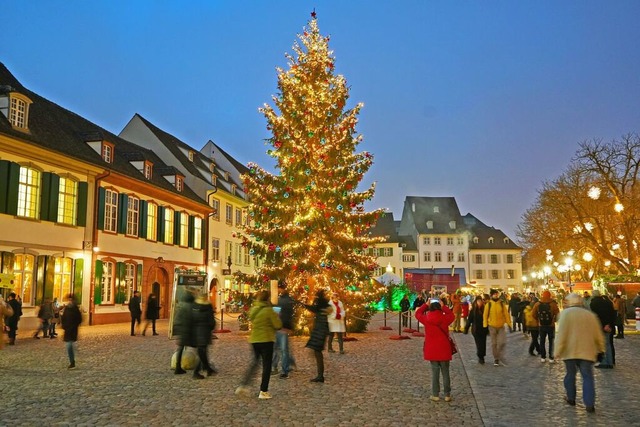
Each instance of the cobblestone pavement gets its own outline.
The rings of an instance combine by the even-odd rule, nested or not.
[[[347,354],[325,354],[326,384],[309,383],[315,375],[315,362],[304,346],[306,339],[298,336],[291,340],[298,367],[286,381],[273,376],[270,384],[271,400],[257,400],[259,378],[253,384],[251,397],[237,397],[234,391],[249,362],[250,350],[246,334],[237,330],[237,324],[225,315],[225,327],[232,328],[233,333],[217,335],[210,356],[220,373],[204,380],[193,380],[190,375],[174,375],[168,365],[176,343],[167,338],[168,323],[159,321],[160,336],[129,337],[127,324],[81,327],[76,369],[70,371],[62,339],[33,339],[23,330],[15,346],[7,346],[0,354],[0,390],[3,406],[0,416],[0,426],[73,425],[231,425],[410,426],[500,426],[544,424],[571,425],[640,425],[637,415],[638,393],[633,393],[634,356],[640,346],[640,336],[629,336],[624,340],[617,340],[617,369],[596,373],[597,395],[596,414],[586,414],[584,406],[570,407],[562,402],[563,364],[547,365],[526,354],[527,342],[520,333],[508,334],[507,366],[477,365],[472,335],[455,334],[460,351],[451,364],[453,403],[430,402],[430,368],[422,358],[423,337],[398,341],[388,339],[397,331],[380,331],[382,316],[375,317],[368,333],[350,335],[358,340],[344,343]]]

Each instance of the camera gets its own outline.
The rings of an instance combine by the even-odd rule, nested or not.
[[[432,298],[431,300],[430,298],[430,303],[440,303],[440,300],[436,298]]]

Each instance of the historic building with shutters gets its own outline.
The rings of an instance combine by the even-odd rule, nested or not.
[[[24,314],[20,328],[26,330],[36,325],[36,308],[47,298],[60,300],[69,292],[76,295],[90,324],[129,321],[128,301],[134,290],[141,290],[144,305],[150,291],[159,294],[161,317],[168,317],[174,276],[179,272],[207,270],[206,221],[211,210],[206,201],[185,183],[185,174],[175,167],[166,163],[152,150],[144,148],[114,134],[27,89],[0,62],[0,273],[14,275],[14,292],[22,297]]]

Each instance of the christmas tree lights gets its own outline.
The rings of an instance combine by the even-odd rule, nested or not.
[[[269,148],[267,153],[275,159],[277,174],[273,174],[253,163],[248,165],[250,172],[243,177],[245,189],[250,198],[249,219],[240,236],[249,253],[263,261],[253,277],[237,273],[237,280],[259,287],[267,286],[270,280],[287,280],[292,298],[304,302],[309,301],[318,286],[339,292],[347,311],[355,316],[367,319],[370,315],[370,303],[378,300],[384,291],[370,277],[377,264],[375,258],[367,253],[367,248],[379,241],[369,235],[369,231],[381,214],[381,210],[366,212],[363,204],[374,196],[375,184],[363,191],[357,191],[357,187],[372,164],[373,156],[367,152],[354,152],[363,139],[356,131],[357,117],[364,104],[360,103],[346,110],[349,91],[345,77],[334,74],[335,59],[329,47],[329,38],[320,35],[316,17],[312,13],[312,18],[293,46],[294,55],[287,54],[288,70],[277,68],[279,94],[273,97],[275,108],[266,104],[259,110],[267,119],[267,128],[273,135],[265,141]]]

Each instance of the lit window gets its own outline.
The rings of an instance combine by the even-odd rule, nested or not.
[[[65,301],[64,296],[72,292],[72,258],[55,258],[54,278],[53,297],[58,299],[61,304]]]
[[[211,248],[211,260],[214,262],[219,262],[220,260],[220,241],[217,237],[212,239]]]
[[[30,102],[25,99],[17,98],[13,95],[11,97],[9,115],[9,121],[14,127],[26,129],[28,121],[28,110]]]
[[[226,206],[226,223],[230,225],[232,224],[233,214],[233,209],[232,205],[227,203]]]
[[[32,168],[21,166],[19,174],[18,203],[17,215],[19,216],[36,219],[39,218],[40,184],[40,178],[41,172]]]
[[[113,288],[115,267],[113,262],[107,261],[103,261],[103,268],[101,282],[101,304],[113,304]]]
[[[188,245],[189,220],[189,216],[187,213],[183,212],[180,215],[180,246],[187,247]]]
[[[27,306],[33,305],[33,290],[35,274],[34,276],[35,257],[34,255],[22,253],[24,254],[15,254],[13,271],[15,280],[14,283],[14,287],[13,291],[22,298],[23,304]]]
[[[166,208],[164,211],[164,243],[173,244],[174,240],[174,210],[170,208]]]
[[[135,283],[136,275],[136,265],[132,263],[126,263],[125,265],[124,292],[124,298],[123,302],[125,301],[129,301],[133,294],[136,289],[136,281]]]
[[[194,217],[194,221],[193,234],[194,232],[193,241],[193,245],[194,249],[202,249],[201,245],[202,239],[202,218],[198,217]]]
[[[157,241],[157,227],[158,223],[157,212],[157,205],[153,203],[147,203],[147,228],[146,237],[148,240]]]
[[[139,224],[139,212],[140,202],[138,198],[132,197],[128,197],[127,216],[127,226],[126,235],[131,236],[138,236]]]
[[[76,221],[77,186],[77,182],[71,179],[63,177],[60,177],[58,197],[58,209],[57,222],[71,225],[75,225]]]
[[[104,229],[106,231],[113,232],[117,232],[117,222],[118,200],[118,196],[119,194],[115,191],[106,188],[105,193],[105,206]]]

